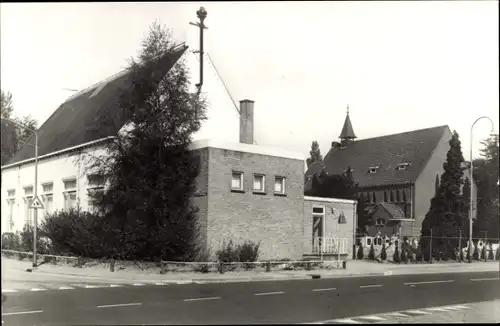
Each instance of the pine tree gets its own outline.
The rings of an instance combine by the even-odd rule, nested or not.
[[[438,242],[440,241],[433,242],[433,251],[452,250],[458,246],[458,230],[463,227],[463,198],[462,194],[463,176],[463,165],[464,160],[461,149],[461,145],[458,134],[455,130],[449,143],[450,147],[448,152],[446,161],[443,165],[444,171],[441,176],[438,194],[432,198],[430,208],[422,223],[421,238],[423,252],[428,250],[430,243],[431,228],[436,238],[444,238],[448,239],[447,246]],[[439,243],[440,248],[436,247]]]
[[[195,190],[199,166],[197,154],[189,149],[192,134],[199,130],[205,115],[205,102],[202,94],[190,92],[189,73],[183,61],[179,58],[182,53],[175,45],[168,29],[154,22],[149,34],[143,42],[139,57],[131,60],[129,71],[132,87],[119,98],[120,114],[127,119],[129,128],[117,134],[117,139],[108,145],[109,155],[91,160],[90,168],[106,179],[109,186],[103,196],[94,199],[94,204],[99,207],[109,231],[106,240],[117,258],[125,259],[170,260],[191,260],[199,251],[197,212],[191,200]]]
[[[317,162],[322,162],[323,158],[320,151],[319,145],[317,141],[313,141],[311,146],[310,155],[310,156],[306,161],[308,168],[312,163]]]
[[[381,249],[380,259],[384,261],[387,259],[387,255],[385,241],[384,241],[382,245],[382,251]]]
[[[373,243],[372,243],[370,247],[369,253],[368,255],[368,259],[371,260],[375,260],[375,251]]]

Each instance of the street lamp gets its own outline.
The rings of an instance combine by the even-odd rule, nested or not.
[[[14,124],[31,132],[35,135],[35,170],[34,191],[34,199],[37,199],[38,175],[38,135],[36,131],[21,124],[8,118],[1,117],[2,120],[6,120]],[[37,208],[34,208],[34,217],[33,240],[33,267],[37,267],[37,252],[36,248],[37,240],[38,210]]]
[[[472,235],[473,221],[472,223],[473,215],[473,191],[474,187],[473,172],[473,156],[472,152],[473,144],[473,129],[475,125],[478,121],[482,119],[486,119],[490,121],[492,127],[490,135],[494,133],[494,123],[491,118],[486,116],[482,116],[477,119],[472,125],[470,131],[470,172],[469,170],[470,176],[470,202],[469,207],[470,205],[469,212],[469,249],[468,251],[469,263],[472,263],[472,247],[473,243],[472,239]]]

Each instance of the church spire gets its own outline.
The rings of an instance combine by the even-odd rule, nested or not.
[[[347,105],[347,113],[345,121],[343,126],[342,131],[339,137],[341,139],[341,143],[345,146],[348,142],[353,140],[357,138],[354,132],[351,121],[350,122],[349,111],[349,105]]]

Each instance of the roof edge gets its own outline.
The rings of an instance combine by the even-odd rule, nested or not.
[[[304,196],[304,200],[309,201],[315,201],[326,202],[339,203],[356,204],[357,202],[357,200],[344,199],[334,198],[319,197],[311,196]]]
[[[115,136],[111,136],[103,138],[97,140],[85,143],[71,147],[66,148],[61,150],[38,156],[38,161],[51,157],[70,152],[75,150],[84,148],[110,140],[116,138]],[[24,160],[9,164],[1,166],[1,170],[7,169],[13,167],[33,162],[35,161],[35,157],[27,159]]]

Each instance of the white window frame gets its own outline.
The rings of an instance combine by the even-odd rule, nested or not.
[[[263,174],[258,173],[254,173],[253,176],[253,181],[252,186],[254,194],[255,193],[265,193],[266,187],[266,176]],[[262,177],[262,188],[260,189],[255,189],[255,183],[256,177]]]
[[[25,186],[23,187],[24,191],[25,221],[25,225],[32,226],[33,224],[33,220],[32,211],[30,207],[32,203],[34,199],[34,187],[32,186]],[[27,189],[31,189],[31,193],[26,191]],[[30,203],[31,200],[31,204]]]
[[[93,192],[97,193],[99,192],[104,193],[106,186],[106,181],[102,179],[102,183],[98,183],[94,185],[90,185],[90,180],[91,178],[96,176],[96,174],[91,174],[87,175],[87,191],[88,203],[89,209],[95,210],[95,207],[92,205],[90,195]]]
[[[397,165],[396,169],[397,171],[406,170],[406,168],[411,164],[407,163],[401,163]]]
[[[49,209],[48,200],[48,196],[51,196],[52,198],[52,206],[54,202],[54,194],[53,190],[54,184],[53,182],[44,182],[46,183],[42,183],[42,200],[44,203],[44,208],[46,213],[52,213],[53,207],[50,207]],[[48,191],[46,191],[45,187],[49,185],[51,185],[51,189]]]
[[[62,180],[63,182],[64,189],[63,193],[64,201],[64,209],[67,210],[71,208],[71,207],[68,207],[69,196],[74,193],[76,197],[76,207],[72,207],[74,208],[78,208],[78,203],[77,190],[78,184],[76,178],[68,178]],[[75,187],[73,188],[68,188],[67,189],[66,184],[70,182],[75,182]]]
[[[231,174],[231,179],[230,184],[231,190],[238,191],[243,191],[244,187],[243,183],[244,181],[244,173],[240,171],[232,171]],[[240,187],[233,187],[233,177],[236,175],[240,176],[239,177],[240,183]]]
[[[7,197],[6,202],[7,200],[8,214],[9,222],[8,227],[9,231],[13,231],[14,221],[14,209],[16,200],[15,199],[15,189],[8,189],[7,192]]]
[[[376,173],[379,168],[379,166],[372,166],[370,167],[369,168],[369,173],[372,174]]]
[[[275,176],[274,189],[274,194],[281,195],[285,195],[286,193],[286,177],[282,176]],[[281,180],[282,181],[281,186],[282,191],[277,191],[276,188],[276,182],[277,180]]]

